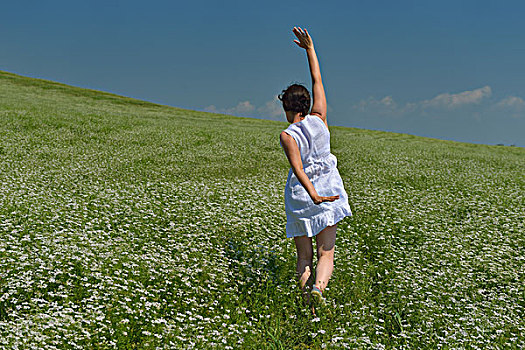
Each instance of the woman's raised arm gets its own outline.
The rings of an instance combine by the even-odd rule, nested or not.
[[[326,120],[327,105],[325,93],[322,81],[319,63],[317,57],[312,40],[307,30],[299,27],[294,27],[293,32],[298,40],[293,41],[300,47],[306,50],[312,81],[313,104],[312,107],[311,114],[315,114],[321,117],[321,118],[328,127]]]

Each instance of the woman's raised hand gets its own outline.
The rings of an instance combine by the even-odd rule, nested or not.
[[[305,28],[304,30],[299,27],[294,27],[293,29],[293,33],[294,33],[298,40],[294,40],[295,43],[300,47],[304,49],[309,49],[313,48],[313,42],[307,30]]]

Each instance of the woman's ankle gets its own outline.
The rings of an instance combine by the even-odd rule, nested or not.
[[[324,292],[325,288],[326,290],[327,283],[323,281],[317,279],[313,285],[313,286],[319,290],[319,291]]]

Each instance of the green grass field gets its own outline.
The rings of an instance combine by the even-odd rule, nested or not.
[[[105,93],[0,72],[0,349],[298,349],[345,348],[368,349],[525,349],[525,148],[476,145],[392,133],[331,126],[332,147],[355,215],[340,222],[336,246],[335,271],[326,294],[334,315],[314,317],[301,303],[295,284],[295,249],[292,240],[285,239],[284,187],[289,165],[279,143],[279,134],[288,123],[204,113],[158,105]]]

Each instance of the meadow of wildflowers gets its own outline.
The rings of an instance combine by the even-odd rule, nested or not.
[[[284,122],[267,121],[184,110],[0,72],[0,349],[312,349],[331,348],[382,349],[525,349],[525,148],[476,145],[392,133],[331,126],[332,146],[355,215],[340,222],[336,246],[335,271],[326,294],[332,314],[315,317],[302,305],[295,283],[295,249],[292,240],[285,240],[284,186],[289,166],[279,143],[279,132],[288,125]]]

